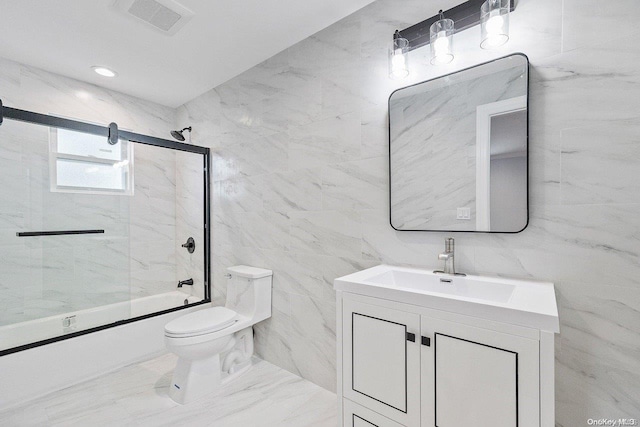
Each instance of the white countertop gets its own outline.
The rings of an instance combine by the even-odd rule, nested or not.
[[[553,283],[492,277],[474,276],[454,276],[434,273],[430,270],[386,265],[380,265],[333,280],[335,290],[368,296],[450,312],[557,333],[560,331],[555,292]],[[447,282],[440,279],[452,281]]]

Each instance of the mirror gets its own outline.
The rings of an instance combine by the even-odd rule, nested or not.
[[[451,74],[397,90],[389,97],[390,155],[390,219],[393,229],[409,231],[452,231],[518,233],[527,227],[528,218],[528,59],[524,54],[515,54]]]

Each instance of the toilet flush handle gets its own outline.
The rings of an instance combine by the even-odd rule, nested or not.
[[[226,273],[225,276],[225,278],[229,279],[232,278],[232,274],[228,273]]]

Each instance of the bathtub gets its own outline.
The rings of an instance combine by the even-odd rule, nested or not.
[[[0,371],[4,374],[0,385],[0,410],[7,408],[136,362],[154,357],[165,352],[164,339],[164,324],[180,316],[210,306],[210,302],[77,336],[67,339],[9,354],[0,357]],[[0,342],[2,350],[92,328],[185,305],[185,299],[191,304],[202,300],[179,290],[119,303],[107,305],[0,327]]]
[[[129,301],[111,304],[78,311],[61,314],[0,327],[0,350],[11,348],[60,336],[71,333],[114,323],[123,320],[138,317],[176,307],[185,305],[185,299],[189,304],[201,301],[197,297],[178,291],[173,291],[165,293],[136,299]]]

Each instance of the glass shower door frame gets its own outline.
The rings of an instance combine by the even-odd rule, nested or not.
[[[113,123],[106,127],[69,119],[4,106],[0,99],[0,126],[5,118],[6,119],[71,130],[104,137],[106,139],[124,139],[133,143],[144,144],[152,146],[203,155],[203,174],[204,238],[203,250],[204,254],[204,299],[200,301],[102,325],[18,346],[0,351],[1,356],[60,341],[153,317],[193,307],[211,302],[211,274],[210,203],[210,148],[203,147],[117,129],[117,125]],[[64,233],[73,234],[80,232],[99,232],[103,230],[72,230]]]

